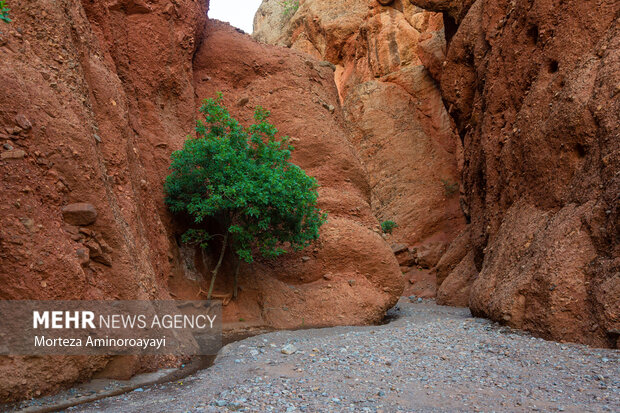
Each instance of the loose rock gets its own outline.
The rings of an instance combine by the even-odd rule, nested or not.
[[[20,149],[14,149],[2,153],[1,155],[0,153],[0,159],[4,160],[15,159],[22,159],[26,156],[26,152]]]
[[[98,215],[96,208],[92,204],[86,203],[75,203],[66,206],[62,208],[63,219],[64,219],[66,223],[77,226],[85,226],[93,224],[96,220]]]
[[[297,348],[293,345],[292,344],[288,344],[281,348],[281,353],[288,355],[295,354],[293,353],[297,352]]]

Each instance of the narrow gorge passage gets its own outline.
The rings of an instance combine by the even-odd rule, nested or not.
[[[607,0],[0,0],[0,411],[151,412],[530,412],[620,412],[620,1]],[[217,328],[123,326],[114,330],[129,341],[144,332],[168,337],[170,346],[155,353],[107,344],[75,349],[53,344],[32,351],[30,334],[89,335],[77,328],[77,314],[47,309],[67,317],[63,328],[43,326],[42,314],[14,317],[4,308],[27,301],[39,306],[60,302],[89,306],[96,302],[169,303],[197,312],[218,307]],[[206,336],[229,343],[219,353],[194,351]]]
[[[398,304],[398,318],[387,325],[362,327],[344,327],[276,332],[257,336],[223,347],[213,367],[179,381],[155,386],[67,410],[71,412],[217,412],[236,411],[259,412],[405,412],[472,411],[523,412],[527,411],[614,412],[620,404],[620,362],[618,352],[579,345],[546,341],[483,319],[472,317],[467,309],[439,306],[431,302],[415,303],[403,298]]]

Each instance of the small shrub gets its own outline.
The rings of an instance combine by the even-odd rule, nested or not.
[[[453,195],[458,191],[459,187],[458,183],[456,182],[453,183],[448,180],[442,178],[442,182],[444,187],[445,194],[449,197]]]
[[[282,12],[283,17],[290,17],[294,15],[297,11],[298,10],[300,5],[299,0],[282,0],[281,2],[280,0],[280,5],[284,7],[283,11]]]
[[[395,222],[391,220],[389,220],[381,222],[381,228],[384,233],[391,234],[394,228],[398,227],[398,226]]]
[[[10,9],[6,6],[6,1],[4,0],[0,0],[0,20],[5,21],[3,22],[9,23],[12,21],[9,17],[8,11],[9,13]]]

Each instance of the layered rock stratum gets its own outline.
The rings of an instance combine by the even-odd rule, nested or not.
[[[360,155],[371,185],[371,203],[373,212],[381,221],[392,220],[398,224],[390,240],[401,255],[399,260],[408,282],[407,292],[426,297],[434,297],[436,283],[431,269],[439,258],[428,260],[422,251],[434,250],[433,255],[441,255],[447,245],[463,228],[465,221],[459,205],[459,161],[462,151],[460,142],[441,98],[439,88],[423,64],[428,56],[421,49],[428,50],[442,61],[445,49],[442,14],[427,12],[407,2],[358,2],[313,0],[301,1],[297,10],[293,13],[277,0],[265,0],[255,16],[253,36],[260,41],[289,47],[327,61],[335,66],[335,78],[345,119],[352,135],[352,142]],[[407,253],[401,253],[400,244],[407,246]]]

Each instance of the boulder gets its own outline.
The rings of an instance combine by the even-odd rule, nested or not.
[[[68,224],[78,226],[87,226],[92,224],[96,221],[97,217],[97,210],[92,204],[88,203],[75,203],[64,206],[61,210],[64,221]]]
[[[454,269],[463,259],[471,248],[469,239],[470,235],[469,230],[465,229],[462,233],[457,236],[449,245],[445,253],[441,257],[434,269],[437,279],[437,285],[440,286],[443,282]]]
[[[5,160],[9,160],[22,159],[26,156],[26,152],[24,150],[18,149],[13,149],[1,153],[0,155],[0,159]]]
[[[428,242],[417,247],[416,250],[416,257],[418,265],[424,268],[430,269],[434,267],[440,260],[446,249],[446,243],[439,241],[435,241],[433,242]]]
[[[32,128],[32,124],[28,118],[24,115],[24,114],[20,113],[16,115],[15,120],[15,121],[19,127],[26,131],[30,130]]]
[[[465,307],[469,306],[469,301],[471,286],[478,275],[473,258],[473,253],[471,250],[452,271],[444,281],[439,286],[437,292],[437,303],[441,305],[445,305]]]
[[[398,262],[400,267],[409,267],[415,264],[416,260],[415,256],[406,244],[392,244],[392,250]]]

